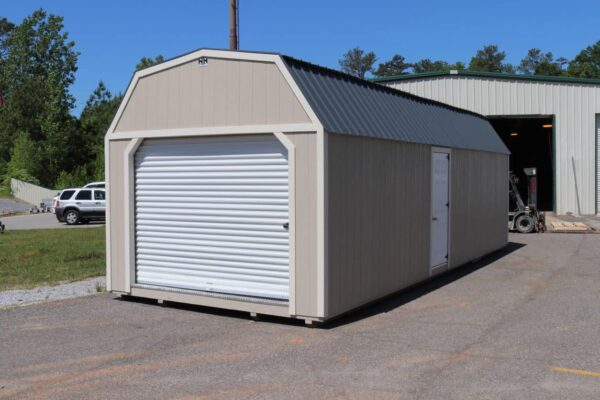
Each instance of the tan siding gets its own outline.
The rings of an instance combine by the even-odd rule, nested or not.
[[[450,230],[450,268],[456,267],[503,247],[507,244],[508,238],[507,222],[508,202],[508,155],[453,149],[451,156],[451,182],[450,211],[451,215]]]
[[[142,130],[172,129],[196,127],[229,126],[265,124],[302,123],[310,122],[309,118],[287,83],[274,63],[257,62],[234,60],[210,59],[207,66],[201,67],[194,61],[140,79],[115,130],[118,137],[118,132]]]
[[[316,134],[298,134],[285,134],[295,144],[295,205],[296,213],[295,217],[296,225],[295,272],[296,314],[306,316],[317,316],[317,207],[317,182],[316,159]]]
[[[327,151],[328,159],[328,200],[327,233],[328,249],[327,316],[334,316],[426,279],[429,275],[429,242],[430,166],[431,151],[429,146],[340,135],[329,135]]]
[[[125,256],[125,218],[124,209],[126,188],[124,187],[125,183],[124,156],[129,140],[109,141],[109,161],[110,165],[108,189],[108,198],[110,205],[110,246],[111,282],[113,291],[127,291],[126,285]]]

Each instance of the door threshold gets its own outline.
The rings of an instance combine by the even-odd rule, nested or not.
[[[446,263],[439,264],[430,268],[430,276],[434,276],[440,273],[444,272],[448,270],[448,262],[444,262]]]

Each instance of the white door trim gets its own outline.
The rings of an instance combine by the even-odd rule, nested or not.
[[[274,132],[275,137],[286,147],[288,154],[288,195],[289,217],[289,276],[289,311],[290,315],[296,315],[296,283],[295,285],[296,278],[295,265],[296,253],[295,249],[296,237],[296,226],[295,211],[296,197],[295,182],[296,178],[295,167],[295,144],[286,136],[281,132]]]
[[[429,226],[430,231],[429,238],[430,242],[429,244],[430,250],[432,245],[432,240],[431,223],[433,216],[433,188],[434,184],[433,173],[433,161],[434,153],[438,153],[447,154],[449,158],[448,167],[448,201],[449,205],[448,210],[447,239],[447,249],[448,257],[446,262],[436,265],[432,265],[431,258],[431,250],[429,255],[430,259],[429,263],[430,265],[430,276],[433,276],[441,272],[448,270],[451,263],[451,250],[450,252],[451,239],[450,235],[451,231],[451,206],[452,208],[451,197],[452,190],[451,186],[452,168],[451,166],[452,162],[451,148],[431,147],[431,156],[430,165],[431,169],[430,178],[430,201]]]
[[[131,293],[131,285],[135,280],[136,266],[135,259],[136,255],[135,248],[135,154],[142,143],[143,139],[139,138],[132,140],[127,146],[124,153],[124,169],[126,173],[124,177],[124,185],[125,189],[124,194],[124,213],[125,233],[124,237],[125,265],[125,286],[127,293]]]

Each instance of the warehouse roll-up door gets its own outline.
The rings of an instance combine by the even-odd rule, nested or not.
[[[286,148],[273,136],[264,136],[145,140],[136,153],[135,162],[136,283],[146,285],[275,299],[289,299],[289,217],[288,164]]]

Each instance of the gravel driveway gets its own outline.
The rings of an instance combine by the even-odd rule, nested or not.
[[[313,399],[592,399],[597,400],[600,389],[600,234],[570,234],[514,235],[506,252],[465,267],[320,328],[310,329],[299,322],[270,318],[254,323],[247,314],[181,305],[161,307],[150,301],[125,301],[107,294],[0,310],[0,399]]]
[[[43,286],[25,290],[14,290],[0,291],[0,308],[20,305],[24,305],[47,301],[53,301],[90,295],[98,292],[97,287],[105,288],[106,284],[105,276],[80,281],[52,286]]]

